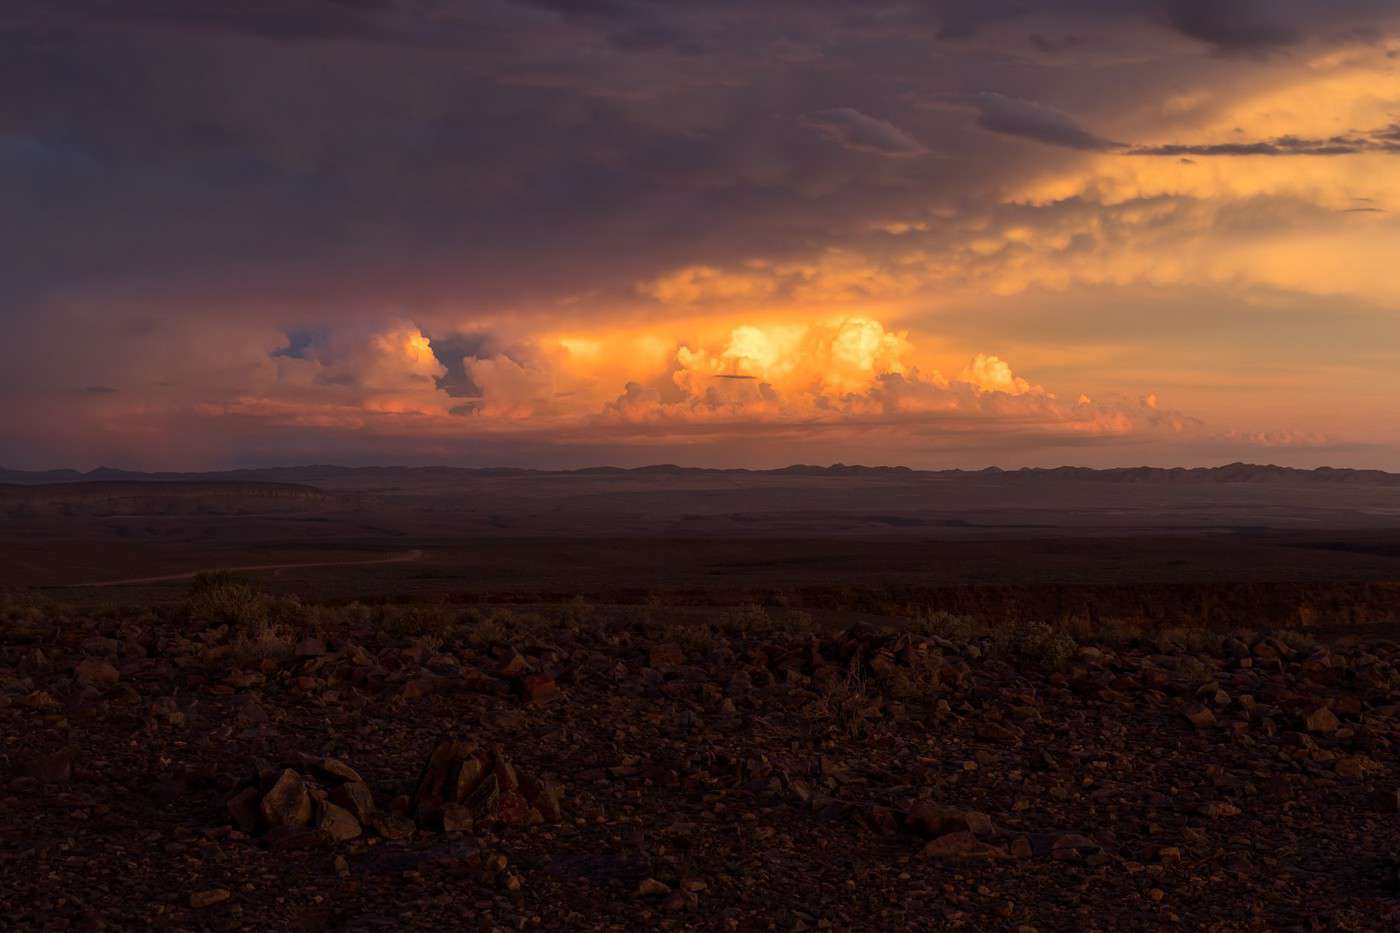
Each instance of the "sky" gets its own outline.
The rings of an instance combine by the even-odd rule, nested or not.
[[[1400,3],[1385,0],[306,0],[6,0],[0,25],[0,466],[201,469],[300,463],[574,466],[660,463],[758,467],[837,461],[922,467],[1202,465],[1240,461],[1400,469]]]

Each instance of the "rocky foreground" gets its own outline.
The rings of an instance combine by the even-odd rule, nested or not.
[[[180,611],[87,613],[9,602],[0,631],[0,925],[8,929],[541,929],[896,930],[1397,929],[1396,849],[1400,849],[1395,742],[1400,738],[1400,645],[1363,639],[1320,645],[1298,635],[1185,631],[1071,637],[1040,625],[997,633],[948,618],[823,630],[783,611],[562,606],[525,613],[449,607],[316,610],[225,585]]]

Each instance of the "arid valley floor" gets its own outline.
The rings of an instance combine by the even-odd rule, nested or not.
[[[201,476],[0,474],[0,924],[9,929],[941,930],[1396,929],[1400,916],[1400,475],[1237,467],[1208,471],[921,473],[877,470],[529,472],[310,468]]]

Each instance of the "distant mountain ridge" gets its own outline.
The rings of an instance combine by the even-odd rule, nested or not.
[[[13,517],[43,515],[228,515],[315,511],[354,505],[354,497],[331,494],[305,484],[235,481],[200,481],[80,480],[67,482],[0,484],[0,514]]]
[[[331,465],[311,465],[204,472],[140,472],[102,467],[86,472],[71,470],[23,471],[0,468],[0,483],[24,486],[106,482],[141,483],[286,483],[310,486],[329,481],[361,480],[367,483],[401,481],[405,479],[460,479],[522,476],[636,476],[659,475],[695,476],[712,475],[902,478],[977,478],[1011,482],[1064,481],[1125,484],[1211,484],[1230,483],[1337,484],[1400,487],[1400,473],[1326,467],[1306,469],[1236,462],[1224,466],[1187,468],[1139,467],[1101,469],[1078,467],[964,470],[917,470],[902,466],[869,466],[838,464],[823,466],[797,464],[772,470],[702,468],[663,464],[632,468],[594,467],[571,470],[541,470],[509,467],[481,468],[428,466],[350,467]]]

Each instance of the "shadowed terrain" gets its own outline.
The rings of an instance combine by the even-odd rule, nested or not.
[[[1049,471],[942,473],[845,468],[766,471],[272,470],[213,476],[14,476],[0,492],[0,805],[0,892],[15,928],[388,929],[1170,929],[1392,928],[1399,921],[1394,833],[1400,729],[1400,488],[1390,474],[1233,467],[1203,471]]]

